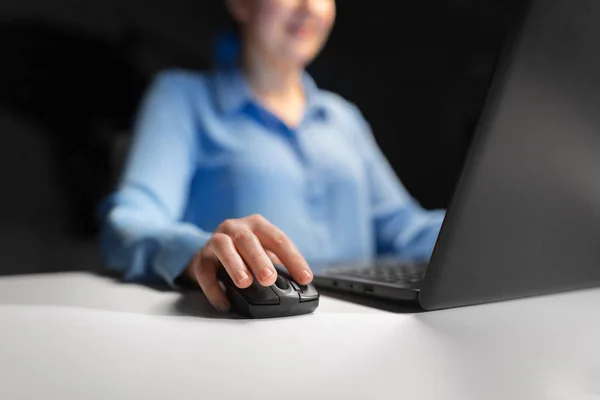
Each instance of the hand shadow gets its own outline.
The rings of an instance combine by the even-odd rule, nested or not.
[[[164,310],[160,313],[177,316],[185,316],[212,319],[248,319],[245,317],[232,312],[226,313],[222,313],[216,310],[209,302],[199,287],[194,283],[183,280],[177,280],[177,284],[180,288],[179,290],[171,287],[162,281],[142,282],[128,282],[123,280],[120,274],[110,270],[102,269],[93,272],[98,276],[110,279],[124,285],[135,285],[142,286],[156,291],[165,293],[170,292],[175,292],[180,294],[176,300]]]

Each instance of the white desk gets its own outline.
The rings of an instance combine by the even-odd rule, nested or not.
[[[201,296],[159,291],[136,285],[128,285],[84,273],[58,274],[0,278],[0,399],[290,399],[433,399],[437,400],[538,399],[600,399],[600,290],[595,290],[430,313],[402,314],[381,311],[323,297],[316,314],[291,318],[257,321],[216,318]]]

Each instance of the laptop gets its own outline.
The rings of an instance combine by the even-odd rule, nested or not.
[[[474,139],[431,258],[426,264],[390,259],[367,263],[313,266],[316,287],[381,298],[386,300],[416,302],[426,311],[493,302],[600,286],[600,50],[600,2],[593,0],[532,0],[525,6],[517,27],[507,44],[494,78]]]

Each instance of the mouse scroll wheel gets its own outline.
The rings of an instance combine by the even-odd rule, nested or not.
[[[280,275],[278,275],[275,282],[275,285],[279,288],[283,290],[287,290],[289,288],[289,284],[287,279],[286,279]]]

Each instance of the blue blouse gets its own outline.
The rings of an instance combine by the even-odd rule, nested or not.
[[[410,195],[397,177],[379,148],[367,123],[356,106],[333,93],[319,89],[309,75],[305,73],[303,83],[307,98],[306,112],[298,127],[290,128],[256,100],[239,69],[224,68],[204,73],[176,70],[162,72],[151,86],[140,109],[130,153],[118,188],[101,206],[102,231],[100,237],[101,250],[107,265],[131,280],[161,279],[172,284],[194,254],[201,249],[218,225],[225,219],[261,214],[284,231],[296,244],[309,263],[351,260],[363,261],[382,255],[427,259],[431,254],[444,217],[444,210],[425,211]]]

